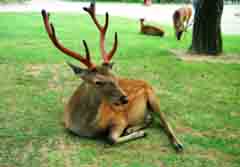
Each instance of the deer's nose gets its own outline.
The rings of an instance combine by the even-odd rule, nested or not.
[[[120,100],[122,104],[127,104],[128,102],[128,97],[126,96],[122,96],[121,95]]]

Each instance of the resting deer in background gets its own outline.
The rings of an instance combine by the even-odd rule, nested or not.
[[[158,113],[163,126],[171,141],[177,150],[181,151],[183,147],[165,118],[164,114],[160,112],[159,101],[152,88],[146,82],[139,80],[126,79],[115,76],[111,71],[113,66],[110,62],[117,48],[118,42],[117,33],[115,33],[115,40],[112,48],[110,52],[107,52],[105,48],[105,37],[108,26],[108,13],[106,13],[105,24],[104,26],[100,25],[96,17],[95,10],[95,4],[92,2],[89,8],[83,8],[91,17],[100,33],[100,49],[103,60],[102,64],[98,66],[91,61],[90,55],[87,44],[83,39],[83,43],[85,48],[86,55],[85,57],[63,46],[57,38],[53,24],[49,24],[49,14],[44,10],[42,10],[44,25],[50,39],[59,50],[83,63],[87,68],[81,68],[69,63],[68,63],[76,75],[80,77],[83,81],[71,97],[65,107],[64,116],[64,123],[66,128],[78,136],[89,137],[96,137],[107,134],[109,142],[112,144],[119,143],[134,139],[140,138],[145,136],[145,133],[142,129],[146,127],[151,117],[150,112]]]
[[[162,36],[160,37],[164,36],[164,30],[160,28],[154,26],[148,25],[144,25],[144,23],[145,19],[141,18],[140,21],[140,32],[144,34],[149,35]]]
[[[192,9],[189,7],[183,7],[178,9],[174,12],[173,17],[173,21],[175,32],[175,34],[178,40],[180,40],[182,35],[184,31],[187,31],[187,29],[189,26],[189,22],[192,15]]]

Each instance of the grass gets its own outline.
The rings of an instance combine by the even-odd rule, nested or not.
[[[166,114],[175,131],[186,147],[184,153],[180,154],[175,153],[165,135],[156,122],[148,131],[148,137],[143,139],[112,147],[102,141],[81,138],[70,135],[65,131],[61,123],[64,109],[64,104],[80,82],[72,73],[66,64],[66,60],[77,62],[65,56],[52,46],[44,30],[40,14],[8,13],[0,14],[0,29],[0,96],[0,166],[23,167],[50,167],[61,166],[72,167],[76,166],[87,167],[93,166],[100,167],[157,167],[161,166],[168,167],[180,166],[185,167],[237,167],[240,163],[240,139],[240,113],[239,109],[240,101],[240,64],[230,64],[195,62],[185,62],[177,60],[169,51],[170,48],[187,49],[191,42],[191,36],[190,32],[186,34],[181,42],[177,42],[173,36],[173,31],[170,27],[164,26],[167,32],[166,38],[148,37],[138,34],[139,22],[116,17],[111,17],[107,40],[107,47],[112,47],[114,30],[119,33],[119,45],[118,50],[113,60],[116,64],[114,71],[119,75],[127,77],[147,80],[155,89],[161,100],[161,108]],[[83,47],[79,40],[86,39],[88,43],[93,57],[96,62],[100,62],[98,44],[98,34],[91,20],[86,15],[57,13],[51,15],[59,37],[66,46],[77,51],[83,52]],[[224,49],[226,53],[240,54],[240,36],[230,36],[224,35]]]

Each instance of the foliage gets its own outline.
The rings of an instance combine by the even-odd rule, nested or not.
[[[59,52],[50,42],[44,29],[40,14],[20,13],[5,13],[0,15],[0,35],[1,39],[0,48],[0,96],[0,118],[1,122],[0,133],[0,166],[24,167],[87,166],[110,167],[143,167],[147,166],[156,167],[162,166],[169,167],[177,166],[188,167],[239,167],[240,142],[239,138],[240,120],[240,80],[239,76],[240,68],[239,64],[204,63],[184,62],[177,59],[170,53],[168,49],[179,48],[188,48],[191,42],[191,35],[189,31],[181,42],[176,41],[172,28],[164,26],[167,32],[164,38],[144,36],[139,34],[139,22],[116,17],[111,17],[107,39],[107,46],[112,47],[114,30],[119,33],[119,47],[113,61],[116,62],[114,70],[117,74],[125,77],[143,79],[152,84],[161,100],[161,108],[174,127],[175,131],[185,145],[185,152],[181,154],[175,153],[163,131],[157,123],[147,130],[148,137],[116,146],[111,146],[100,140],[91,140],[71,135],[64,130],[62,123],[64,104],[79,84],[79,80],[71,71],[65,62],[73,60]],[[66,46],[77,51],[83,52],[83,46],[79,47],[80,40],[84,39],[88,42],[91,53],[95,60],[100,61],[97,30],[87,15],[58,13],[51,15],[58,36]],[[240,54],[240,36],[224,36],[224,50],[229,53]]]

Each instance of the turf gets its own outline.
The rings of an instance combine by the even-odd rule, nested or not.
[[[72,167],[76,166],[87,167],[164,167],[237,167],[240,163],[240,123],[240,112],[239,108],[240,102],[240,64],[232,64],[197,62],[189,62],[179,61],[168,49],[187,49],[191,42],[191,35],[190,31],[186,33],[181,42],[175,40],[172,28],[168,26],[163,26],[167,35],[163,38],[146,36],[139,34],[139,25],[137,21],[114,17],[110,17],[110,22],[106,45],[111,49],[115,30],[119,34],[119,47],[113,60],[116,64],[114,68],[116,75],[132,78],[147,80],[154,87],[160,99],[161,108],[174,128],[177,134],[184,144],[186,150],[179,155],[174,151],[162,129],[155,123],[147,131],[148,135],[146,138],[115,146],[111,146],[101,140],[93,140],[72,136],[63,129],[62,121],[64,105],[81,81],[74,76],[65,62],[70,60],[75,64],[79,63],[59,52],[50,42],[44,29],[40,13],[1,13],[0,18],[0,96],[0,166],[23,167],[50,167],[61,166]],[[67,47],[83,53],[83,48],[81,40],[85,39],[89,46],[94,61],[100,63],[98,32],[87,15],[55,13],[50,16],[56,28],[57,34],[61,40]],[[240,56],[240,36],[232,36],[224,35],[224,52]]]

